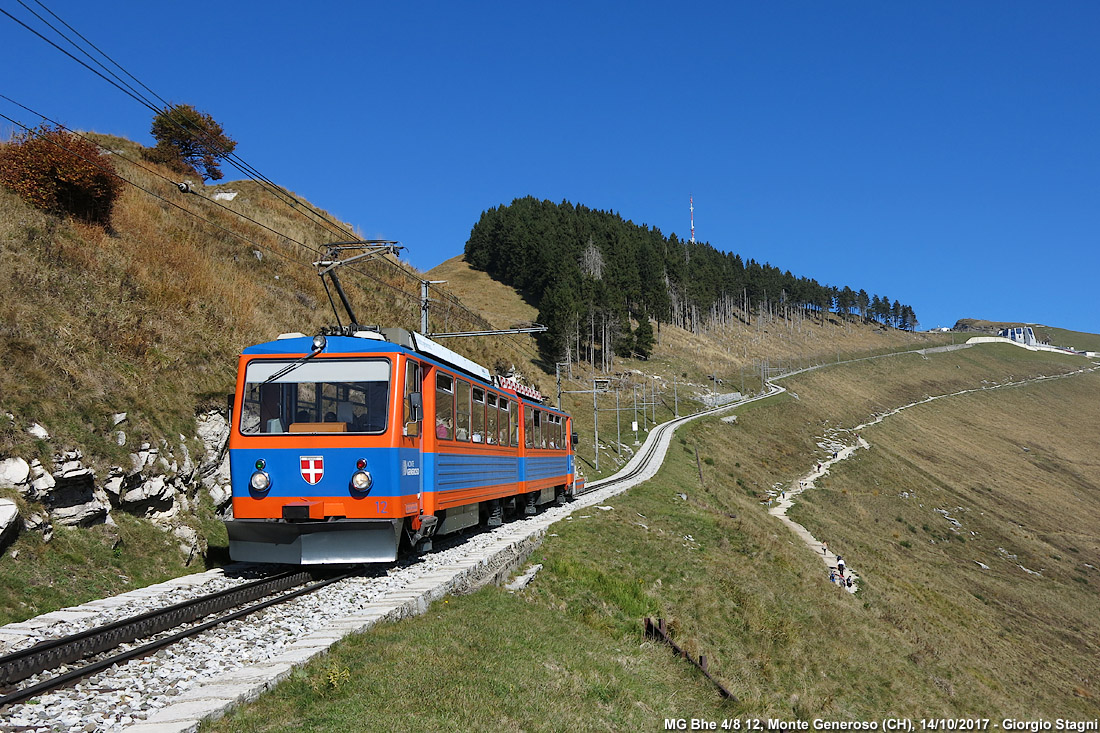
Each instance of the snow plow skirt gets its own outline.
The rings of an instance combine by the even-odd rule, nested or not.
[[[294,522],[259,520],[234,520],[226,522],[231,558],[236,561],[298,565],[344,563],[390,562],[396,559],[401,524],[400,520],[366,520],[345,519],[336,521]]]

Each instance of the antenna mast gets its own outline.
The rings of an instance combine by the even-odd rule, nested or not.
[[[693,213],[694,209],[693,204],[693,195],[689,194],[689,208],[690,214],[691,232],[691,236],[690,241],[693,245],[695,242],[694,226]]]

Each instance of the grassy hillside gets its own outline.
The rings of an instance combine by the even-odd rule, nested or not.
[[[963,335],[915,333],[842,319],[829,313],[821,322],[812,319],[772,320],[756,319],[751,325],[743,324],[697,334],[666,324],[661,327],[657,346],[650,360],[617,359],[611,375],[595,372],[584,364],[575,364],[570,372],[563,367],[562,406],[575,417],[575,425],[583,440],[578,452],[582,472],[591,479],[611,474],[630,458],[635,436],[630,427],[635,415],[634,400],[644,402],[656,388],[658,404],[649,408],[659,423],[677,414],[690,414],[703,406],[695,396],[709,391],[755,393],[761,389],[761,367],[767,364],[773,374],[780,370],[794,370],[815,364],[965,341]],[[475,306],[494,323],[507,325],[536,320],[539,312],[512,289],[492,280],[487,274],[474,270],[458,255],[428,272],[430,279],[446,279],[449,290]],[[611,377],[610,393],[599,395],[601,454],[599,471],[595,466],[592,392],[573,394],[569,391],[591,389],[593,377],[606,378]],[[537,382],[545,394],[554,394],[554,382],[548,375]],[[639,419],[638,439],[643,440],[654,423]],[[536,351],[533,337],[512,337],[525,339],[532,354]],[[619,393],[617,426],[615,390]],[[623,445],[615,445],[618,434]]]
[[[336,730],[348,721],[369,719],[380,729],[397,730],[419,721],[436,730],[593,730],[661,730],[664,717],[772,716],[787,719],[881,719],[884,715],[1095,718],[1100,712],[1095,618],[1100,609],[1100,544],[1090,520],[1100,501],[1100,431],[1093,399],[1100,377],[1094,374],[979,392],[915,407],[861,432],[872,448],[843,463],[796,507],[796,518],[847,558],[863,579],[863,589],[853,597],[828,582],[823,563],[760,505],[770,488],[796,480],[824,456],[821,436],[836,436],[881,412],[934,395],[1077,370],[1086,360],[997,345],[949,353],[904,356],[833,366],[786,380],[791,394],[741,410],[736,425],[706,419],[679,431],[659,476],[613,500],[609,512],[582,511],[556,526],[533,561],[545,564],[530,588],[516,597],[494,590],[434,604],[427,614],[346,642],[262,699],[210,729],[261,731],[294,729],[301,719],[317,720],[319,729]],[[647,615],[669,618],[676,639],[694,653],[706,653],[716,674],[740,699],[724,703],[694,669],[640,636],[640,620]],[[356,683],[324,688],[325,670],[349,669],[351,680],[370,680],[366,696]],[[944,509],[962,522],[959,534],[936,509]],[[439,656],[398,652],[443,647]],[[695,450],[702,458],[703,482],[697,474]]]

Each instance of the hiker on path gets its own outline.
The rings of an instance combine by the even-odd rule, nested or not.
[[[821,543],[823,555],[827,555],[827,550],[828,546],[826,541],[822,541],[822,543]]]
[[[837,568],[842,579],[844,576],[845,568],[845,564],[843,559],[841,556],[837,556]]]
[[[831,570],[829,578],[831,583],[835,584],[836,582],[836,574],[835,570]]]

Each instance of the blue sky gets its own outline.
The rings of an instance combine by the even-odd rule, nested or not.
[[[424,270],[459,253],[482,210],[526,195],[613,210],[633,221],[688,237],[688,196],[695,195],[696,239],[827,283],[864,289],[912,304],[923,327],[951,325],[960,317],[1031,321],[1100,333],[1095,290],[1100,259],[1100,2],[902,2],[542,3],[253,2],[204,4],[42,1],[161,96],[211,113],[238,142],[237,154],[265,175],[356,226],[365,236],[402,240],[410,263]],[[149,144],[150,112],[1,15],[0,36],[6,67],[0,92],[71,127],[115,134]],[[16,0],[0,0],[0,7],[21,19],[32,17]],[[38,121],[0,100],[0,112],[23,121]]]

